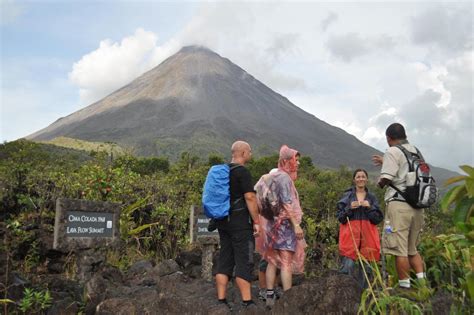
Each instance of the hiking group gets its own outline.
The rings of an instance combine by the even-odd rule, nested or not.
[[[228,281],[233,277],[240,292],[243,309],[256,307],[251,294],[251,283],[253,279],[255,250],[262,256],[259,265],[259,298],[266,301],[267,307],[271,308],[282,293],[276,287],[278,270],[283,292],[292,288],[292,275],[304,272],[305,251],[306,243],[301,225],[303,214],[294,182],[297,178],[300,153],[284,144],[280,150],[277,168],[262,176],[254,187],[251,175],[245,165],[252,157],[251,145],[243,141],[236,141],[231,148],[232,159],[230,163],[211,167],[204,186],[203,205],[206,215],[211,218],[210,230],[217,228],[220,239],[220,251],[215,279],[218,301],[232,309],[226,298]],[[374,194],[367,189],[368,173],[363,169],[356,169],[353,174],[353,186],[345,191],[335,207],[340,226],[339,231],[339,253],[341,257],[341,267],[340,272],[350,274],[357,278],[362,288],[367,284],[356,261],[379,261],[382,254],[394,255],[400,290],[410,290],[410,269],[414,270],[419,283],[425,282],[423,261],[417,249],[423,224],[423,208],[427,208],[436,201],[438,191],[431,176],[429,168],[419,150],[408,142],[404,127],[398,123],[393,123],[386,130],[386,137],[389,147],[383,157],[378,155],[372,156],[373,164],[382,167],[377,185],[381,188],[388,186],[384,199],[386,204],[384,231],[381,244],[377,225],[384,220],[384,215]]]

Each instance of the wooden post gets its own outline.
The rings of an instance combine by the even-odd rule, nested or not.
[[[202,261],[201,278],[207,281],[211,282],[212,280],[213,255],[214,251],[215,251],[214,244],[204,244],[202,247]]]
[[[207,229],[209,220],[203,213],[202,209],[193,205],[192,204],[190,212],[191,212],[190,219],[190,238],[191,242],[197,241],[201,246],[202,250],[201,263],[201,277],[207,281],[212,281],[213,257],[214,253],[216,249],[216,245],[219,244],[219,235],[217,230],[209,232]]]

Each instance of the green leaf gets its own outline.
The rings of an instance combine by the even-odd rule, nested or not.
[[[150,227],[158,224],[161,222],[155,222],[153,223],[145,224],[138,227],[129,231],[129,235],[135,235],[146,229],[150,228]]]
[[[462,166],[458,166],[471,177],[474,177],[474,168],[468,165],[460,165]]]
[[[462,176],[458,176],[452,177],[448,179],[444,182],[444,187],[448,186],[452,184],[463,180],[469,177],[465,176],[466,175],[460,175]]]
[[[474,231],[469,231],[471,232],[466,233],[466,237],[472,242],[474,242]]]
[[[466,276],[467,285],[470,298],[472,299],[470,300],[474,300],[474,273],[473,271],[469,271]]]
[[[453,187],[446,193],[440,203],[440,207],[445,213],[449,211],[449,206],[448,201],[450,200],[450,196],[451,196],[453,192],[456,187]]]
[[[468,198],[461,200],[457,205],[454,211],[453,216],[453,220],[455,224],[458,222],[467,222],[468,214],[473,206],[474,200],[474,198],[466,199]]]
[[[472,198],[473,196],[474,198],[474,178],[467,178],[465,184],[467,191],[468,196]]]
[[[449,192],[444,198],[441,204],[444,211],[447,211],[450,205],[455,202],[457,203],[461,199],[465,196],[466,192],[466,187],[465,185],[461,185],[459,186],[453,187]]]

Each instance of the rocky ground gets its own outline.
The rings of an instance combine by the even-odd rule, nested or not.
[[[53,305],[47,310],[47,314],[133,314],[231,314],[227,306],[217,303],[214,283],[200,279],[201,265],[201,251],[198,247],[182,253],[174,260],[166,260],[156,264],[149,260],[143,260],[135,263],[125,272],[104,263],[103,257],[95,251],[86,251],[76,257],[80,265],[72,262],[71,255],[51,250],[52,234],[38,228],[36,232],[40,254],[45,257],[43,270],[37,269],[36,274],[26,278],[7,265],[7,254],[10,260],[21,257],[20,248],[8,253],[2,250],[0,254],[0,283],[9,287],[7,297],[17,302],[22,298],[24,287],[34,287],[40,283],[42,287],[48,287],[52,295]],[[233,314],[356,314],[360,302],[361,290],[353,278],[333,271],[327,271],[324,276],[312,279],[296,277],[294,287],[283,295],[276,303],[272,311],[266,310],[264,302],[258,300],[258,281],[252,282],[252,295],[258,306],[250,310],[244,309],[240,306],[240,296],[237,289],[230,283],[227,298],[233,306]],[[450,310],[445,297],[440,296],[432,302],[442,314],[447,306],[446,315]],[[4,225],[0,225],[0,236],[4,235]],[[5,290],[0,285],[1,297],[5,297]],[[15,309],[10,307],[10,313],[15,314]],[[257,280],[257,270],[255,270],[255,280]]]
[[[148,261],[141,261],[133,265],[126,274],[122,274],[118,269],[107,267],[97,273],[86,283],[84,288],[90,300],[85,307],[85,314],[221,314],[230,314],[227,307],[217,302],[214,284],[194,277],[190,274],[185,273],[186,268],[171,259],[154,266]],[[266,311],[264,302],[255,299],[258,307],[247,311],[240,306],[240,297],[236,288],[231,283],[227,297],[233,306],[233,313],[248,314],[260,314],[264,313],[285,314],[356,314],[361,292],[354,280],[349,276],[334,274],[329,274],[320,278],[301,282],[285,294],[276,303],[272,312]],[[63,297],[47,314],[76,314],[79,309],[78,303],[73,303],[73,297]],[[65,283],[54,293],[58,295],[63,292],[69,286]],[[257,281],[252,286],[252,294],[255,298],[258,293]],[[79,290],[73,286],[68,290],[77,294]]]

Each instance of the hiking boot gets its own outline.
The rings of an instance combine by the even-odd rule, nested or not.
[[[207,230],[210,232],[212,232],[216,230],[217,228],[217,224],[216,220],[212,219],[211,218],[208,224]]]
[[[260,289],[258,295],[258,299],[262,301],[265,301],[266,299],[266,289]]]

